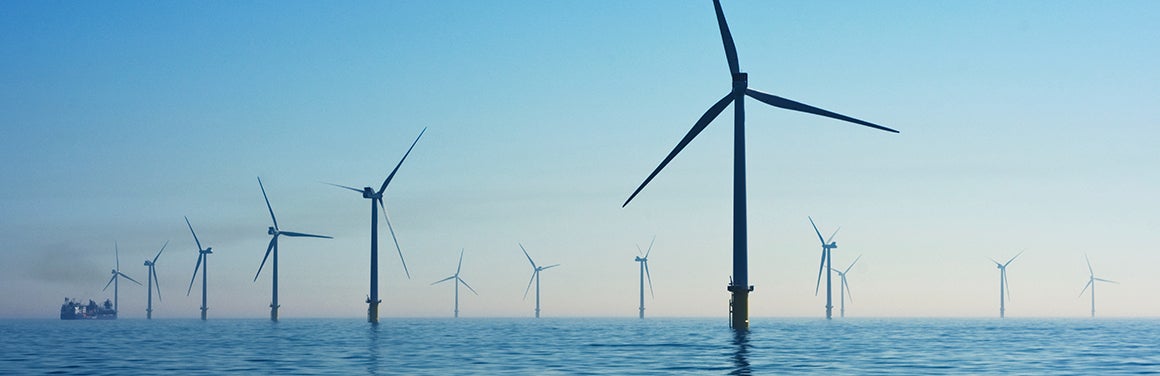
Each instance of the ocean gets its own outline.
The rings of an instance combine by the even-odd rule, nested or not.
[[[645,374],[752,374],[889,375],[1072,374],[1079,375],[1160,374],[1160,319],[875,319],[752,319],[750,332],[741,335],[728,328],[726,319],[614,318],[603,319],[449,318],[445,319],[385,319],[375,327],[359,319],[287,319],[276,323],[260,319],[213,319],[209,321],[182,319],[94,321],[0,320],[0,374],[126,375],[131,374],[280,374],[371,375],[588,374],[626,375]]]

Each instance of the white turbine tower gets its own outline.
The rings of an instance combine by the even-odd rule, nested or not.
[[[528,286],[525,291],[524,298],[525,300],[530,289],[533,281],[535,282],[536,290],[535,318],[540,318],[540,272],[560,265],[561,264],[555,264],[548,266],[537,266],[521,244],[518,244],[533,268],[533,272]]]
[[[1005,318],[1005,301],[1010,299],[1010,293],[1006,275],[1006,267],[1015,259],[1023,253],[1022,251],[1005,263],[1000,263],[991,258],[991,261],[995,263],[997,268],[1000,270],[1000,318]]]
[[[847,281],[847,274],[858,261],[862,255],[860,255],[844,270],[839,270],[831,268],[832,271],[838,273],[840,280],[840,317],[845,318],[844,312],[845,313],[844,305],[846,293],[849,288]],[[852,300],[852,291],[851,293],[851,302]]]
[[[1085,253],[1085,261],[1087,262],[1087,266],[1089,270],[1089,281],[1080,292],[1079,296],[1082,296],[1085,291],[1090,287],[1091,289],[1091,317],[1095,318],[1095,283],[1096,281],[1112,283],[1119,284],[1117,282],[1110,280],[1099,278],[1094,276],[1094,273],[1087,255]]]
[[[812,217],[808,217],[814,230],[822,244],[822,250],[821,259],[815,291],[815,297],[820,287],[820,281],[823,270],[828,271],[832,269],[831,264],[831,257],[832,249],[838,248],[833,239],[840,227],[834,231],[828,240],[823,238],[816,225],[812,220]],[[832,278],[832,273],[826,272],[827,287],[826,302],[826,320],[832,319],[832,290],[831,286]]]
[[[474,294],[479,295],[466,281],[459,277],[461,269],[464,251],[462,248],[458,264],[455,274],[444,279],[432,283],[432,285],[451,280],[453,280],[455,284],[454,291],[454,317],[459,318],[459,290],[458,286],[462,283],[466,287]]]
[[[167,241],[152,260],[146,259],[143,266],[147,266],[148,270],[147,281],[148,281],[147,292],[147,319],[151,319],[153,310],[152,305],[152,293],[155,287],[156,288],[158,300],[161,301],[161,294],[159,285],[159,281],[156,274],[155,265],[159,257],[166,247],[169,241]]]
[[[648,256],[655,241],[655,235],[650,243],[647,251],[642,252],[638,244],[637,246],[639,255],[634,260],[640,264],[640,293],[639,318],[643,319],[644,315],[645,307],[644,303],[645,299],[644,292],[645,281],[647,276],[650,294],[655,298],[655,294],[653,291],[653,286],[651,283],[651,275],[648,266]],[[639,254],[644,254],[641,257]]]

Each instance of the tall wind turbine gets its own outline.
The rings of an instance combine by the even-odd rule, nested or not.
[[[1006,269],[1009,264],[1023,253],[1023,250],[1005,263],[1000,263],[991,258],[991,261],[995,263],[997,268],[1000,270],[1000,318],[1005,318],[1005,301],[1010,299],[1009,286],[1006,275]]]
[[[459,290],[458,286],[461,283],[469,289],[474,294],[479,295],[466,281],[459,277],[461,269],[463,257],[463,249],[461,249],[458,265],[455,274],[449,277],[432,283],[431,285],[433,285],[450,280],[453,280],[455,284],[454,291],[455,295],[454,300],[454,317],[459,318]]]
[[[187,293],[187,297],[190,294],[193,284],[196,279],[199,267],[202,272],[202,304],[200,308],[201,314],[201,320],[206,320],[208,307],[207,304],[207,281],[208,259],[208,255],[213,253],[212,247],[204,248],[201,245],[187,217],[185,219],[198,248],[199,255]]]
[[[860,255],[844,270],[839,270],[831,268],[832,271],[838,273],[840,280],[840,317],[844,318],[844,304],[846,293],[849,288],[847,281],[847,274],[858,261],[862,255]],[[852,291],[851,293],[851,302],[852,300]]]
[[[819,268],[818,277],[815,290],[815,295],[817,295],[823,270],[828,271],[832,269],[831,264],[832,250],[837,248],[837,244],[832,240],[840,228],[836,229],[832,234],[828,240],[824,239],[816,226],[812,220],[812,217],[808,217],[812,226],[821,242],[822,246],[821,262]],[[832,277],[832,273],[826,272],[827,287],[826,302],[826,320],[832,319],[832,290],[831,285]]]
[[[118,303],[119,291],[119,277],[123,277],[141,286],[139,282],[119,271],[119,247],[115,241],[115,254],[116,262],[115,267],[111,272],[112,275],[109,281],[101,291],[106,291],[111,283],[114,287],[114,311],[119,314],[119,307]]]
[[[155,287],[156,288],[158,299],[161,302],[161,294],[158,279],[155,270],[155,263],[168,244],[167,240],[156,255],[152,260],[148,259],[144,260],[144,266],[147,266],[148,270],[147,280],[148,284],[147,289],[148,293],[147,308],[147,319],[151,319],[152,310],[152,293]]]
[[[637,246],[639,255],[634,260],[640,264],[640,295],[639,318],[643,319],[645,310],[644,301],[644,288],[646,276],[648,280],[650,294],[655,297],[655,293],[653,291],[653,286],[651,283],[651,275],[648,268],[648,256],[655,241],[655,235],[650,243],[647,251],[642,251],[638,244]]]
[[[626,201],[622,207],[627,205],[673,158],[714,120],[730,103],[734,103],[734,134],[733,241],[733,272],[732,281],[728,289],[732,294],[730,310],[732,314],[731,326],[736,329],[744,330],[748,328],[748,294],[754,288],[748,284],[747,253],[747,219],[746,210],[744,106],[744,99],[747,95],[759,101],[775,107],[827,117],[895,133],[899,131],[770,94],[748,88],[747,74],[740,71],[736,48],[724,16],[719,0],[714,0],[714,7],[732,80],[732,90],[709,108],[697,121],[693,127]]]
[[[529,282],[529,284],[525,291],[524,299],[526,299],[528,293],[534,280],[536,289],[536,296],[535,317],[540,318],[540,272],[560,265],[561,264],[555,264],[548,266],[537,266],[521,244],[518,244],[533,268],[533,272]]]
[[[378,306],[381,301],[378,297],[378,249],[377,244],[378,236],[377,211],[381,208],[397,250],[405,272],[410,279],[409,271],[406,266],[403,256],[383,202],[383,193],[407,157],[427,128],[424,128],[398,163],[384,181],[377,192],[371,187],[365,187],[361,190],[353,187],[327,183],[331,185],[361,193],[363,198],[371,199],[371,230],[370,234],[371,244],[370,267],[370,293],[366,301],[368,305],[368,323],[379,323]]]
[[[278,240],[279,236],[296,237],[306,237],[332,239],[332,237],[328,236],[286,231],[281,231],[278,227],[277,221],[259,176],[258,181],[264,198],[273,222],[273,226],[268,227],[268,234],[272,236],[264,257],[254,278],[255,283],[268,257],[273,253],[272,268],[272,301],[270,305],[270,317],[272,321],[278,321],[278,309],[280,306],[278,303]]]
[[[1091,317],[1095,318],[1095,283],[1096,281],[1112,283],[1119,283],[1114,281],[1100,278],[1094,276],[1094,272],[1091,266],[1090,261],[1086,253],[1085,254],[1085,260],[1087,264],[1089,271],[1089,281],[1079,295],[1080,296],[1091,286]]]

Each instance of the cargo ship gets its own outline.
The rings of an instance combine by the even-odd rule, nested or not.
[[[102,304],[98,304],[90,299],[87,304],[80,303],[80,300],[66,298],[60,309],[60,320],[112,320],[117,318],[117,313],[112,302],[108,299]]]

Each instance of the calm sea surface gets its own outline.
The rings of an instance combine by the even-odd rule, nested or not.
[[[736,335],[723,319],[386,319],[376,327],[357,319],[290,319],[277,323],[257,319],[235,320],[129,320],[107,321],[0,320],[0,374],[66,374],[89,375],[164,374],[500,374],[858,374],[1066,374],[1091,375],[1160,373],[1160,320],[1012,319],[859,319],[833,320],[756,318],[748,335]]]

